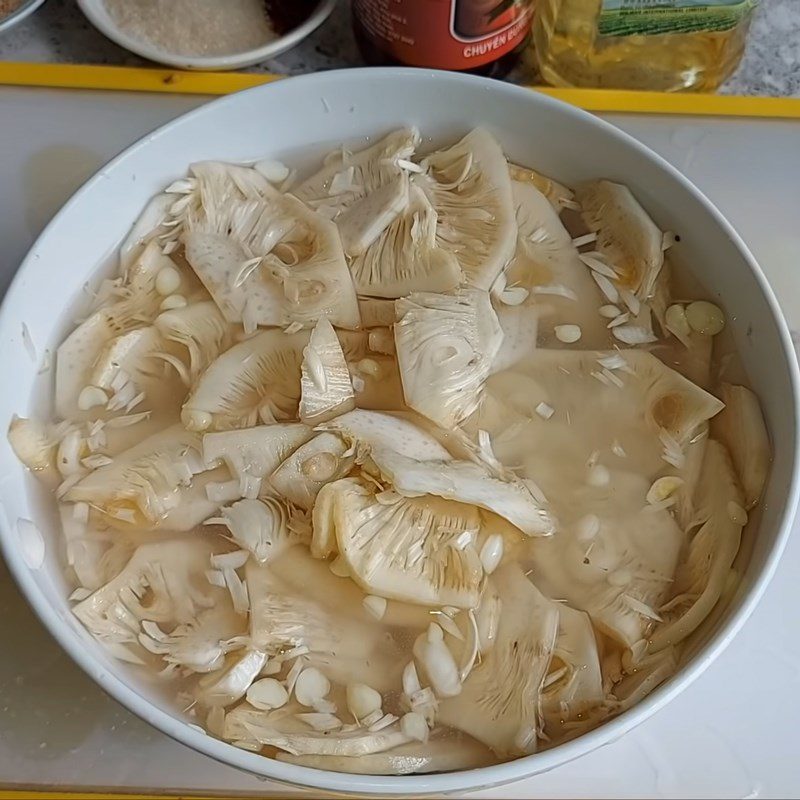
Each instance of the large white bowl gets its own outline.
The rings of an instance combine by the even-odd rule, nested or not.
[[[105,264],[147,200],[184,171],[190,162],[203,159],[247,160],[268,155],[288,159],[308,156],[343,140],[363,143],[399,125],[417,124],[433,143],[458,137],[478,123],[497,134],[511,160],[537,167],[568,183],[599,175],[626,183],[661,226],[681,234],[675,251],[725,307],[738,351],[761,398],[774,446],[774,463],[763,503],[763,513],[739,590],[680,671],[635,708],[574,741],[536,755],[479,770],[428,776],[384,777],[354,776],[296,767],[245,752],[194,730],[175,714],[164,708],[84,631],[69,612],[57,545],[59,534],[33,480],[18,463],[3,436],[0,445],[0,530],[4,554],[20,587],[46,626],[75,661],[103,688],[132,711],[172,737],[219,760],[274,779],[318,788],[355,793],[403,794],[464,791],[519,779],[557,766],[613,740],[646,719],[685,688],[718,656],[749,616],[771,577],[787,538],[798,495],[798,375],[789,335],[766,279],[739,237],[706,198],[671,166],[636,141],[610,125],[576,109],[515,86],[454,74],[402,69],[339,71],[295,78],[218,100],[178,119],[143,139],[101,170],[67,204],[40,237],[18,272],[0,313],[1,420],[42,409],[46,401],[36,376],[38,367],[22,340],[23,323],[39,351],[56,346],[68,324],[66,310],[101,264]],[[32,532],[20,519],[33,519],[45,536],[45,564],[33,570],[20,539]]]

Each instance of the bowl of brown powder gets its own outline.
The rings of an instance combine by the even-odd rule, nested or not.
[[[44,0],[0,0],[0,32],[9,28],[16,24],[32,13],[43,4]]]
[[[336,4],[336,0],[201,0],[78,0],[78,4],[90,22],[109,38],[121,46],[147,59],[179,68],[201,70],[222,70],[235,69],[267,60],[295,46],[326,20]]]

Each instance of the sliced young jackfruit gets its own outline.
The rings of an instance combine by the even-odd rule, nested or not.
[[[301,378],[301,397],[299,407],[300,418],[309,425],[314,425],[351,410],[355,407],[354,392],[347,363],[337,334],[328,320],[321,317],[312,331],[309,341],[304,350]]]
[[[201,456],[201,443],[198,435],[187,431],[180,425],[175,425],[149,437],[112,459],[112,463],[95,469],[68,489],[64,497],[67,501],[88,503],[98,512],[104,515],[106,522],[116,527],[166,528],[174,530],[189,529],[200,523],[216,509],[217,505],[200,496],[193,485],[197,474],[207,471]],[[178,508],[181,512],[182,528],[175,528]],[[171,522],[167,516],[173,514]]]
[[[561,212],[565,206],[565,202],[572,201],[573,193],[569,188],[546,176],[530,168],[509,163],[509,171],[512,181],[532,186],[545,197],[557,213]]]
[[[388,225],[369,247],[351,259],[350,269],[359,294],[383,298],[398,298],[415,291],[448,291],[457,287],[463,277],[456,253],[440,245],[437,236],[437,213],[427,196],[417,185],[410,185],[406,209]]]
[[[185,347],[188,357],[188,373],[191,381],[195,382],[201,373],[229,347],[232,341],[231,327],[226,321],[215,303],[211,301],[203,301],[183,307],[163,312],[155,320],[155,327],[166,340]]]
[[[477,605],[483,572],[477,550],[474,546],[481,524],[480,514],[474,507],[433,497],[407,499],[393,492],[378,492],[375,486],[353,478],[346,478],[322,487],[314,515],[314,541],[336,541],[336,548],[348,566],[352,578],[368,593],[421,605],[469,608]],[[317,508],[328,512],[324,517]]]
[[[167,193],[162,193],[153,197],[147,204],[137,219],[121,245],[119,253],[119,261],[120,273],[124,274],[142,253],[151,240],[166,230],[162,225],[168,218],[170,209],[175,202],[175,196]]]
[[[44,473],[55,468],[56,447],[57,441],[47,426],[38,420],[18,417],[14,415],[9,425],[8,432],[8,441],[18,459],[29,469],[34,472]]]
[[[455,459],[434,437],[411,422],[392,415],[358,409],[324,424],[324,429],[337,432],[356,448],[356,460],[360,463],[372,464],[397,492],[408,497],[417,497],[428,494],[482,507],[506,519],[527,535],[549,534],[555,530],[555,522],[550,513],[525,484],[514,479],[510,474],[498,477],[482,464]]]
[[[248,330],[260,325],[285,326],[296,323],[308,328],[323,315],[342,328],[358,328],[360,323],[355,293],[335,225],[314,212],[294,197],[280,194],[255,170],[212,163],[193,166],[197,183],[195,204],[188,207],[181,227],[186,257],[229,322],[242,322]]]
[[[143,620],[169,625],[188,624],[196,620],[201,610],[224,604],[224,591],[209,586],[204,576],[213,549],[209,542],[196,538],[163,540],[139,546],[124,569],[108,583],[73,608],[73,612],[89,631],[101,641],[109,643],[132,643],[137,641]]]
[[[650,482],[636,474],[613,471],[608,487],[572,486],[562,508],[564,524],[556,537],[528,541],[528,552],[532,569],[531,578],[548,597],[563,600],[573,607],[587,612],[599,630],[629,648],[644,638],[647,632],[659,618],[658,609],[666,599],[684,542],[684,535],[667,510],[647,506],[645,498]]]
[[[559,616],[558,631],[548,672],[542,689],[541,700],[543,730],[550,741],[561,741],[579,734],[585,726],[589,724],[606,701],[596,639],[590,618],[585,612],[575,610],[564,602],[558,605]]]
[[[437,216],[436,238],[439,245],[456,256],[467,284],[487,291],[513,255],[516,239],[516,227],[507,162],[500,146],[491,134],[482,129],[475,129],[453,146],[439,150],[426,157],[422,163],[427,173],[419,176],[418,181],[430,199]]]
[[[306,546],[285,547],[264,565],[249,560],[244,570],[251,602],[250,619],[250,636],[253,646],[273,656],[297,647],[307,647],[309,651],[303,658],[310,665],[320,670],[332,681],[344,684],[359,681],[384,692],[398,686],[404,664],[402,639],[387,633],[386,625],[370,616],[362,607],[360,593],[350,580],[335,577],[325,563],[312,558]]]
[[[537,744],[539,692],[550,662],[558,631],[558,606],[547,600],[525,576],[518,565],[504,565],[494,574],[493,581],[500,596],[503,608],[513,610],[501,615],[495,644],[465,680],[460,695],[440,701],[437,721],[462,731],[487,745],[500,757],[524,755],[535,751]]]
[[[487,292],[464,287],[453,294],[415,293],[396,302],[397,321],[394,327],[395,341],[406,403],[412,408],[445,428],[453,428],[470,416],[479,405],[483,386],[502,343],[503,333]]]
[[[222,502],[229,502],[251,494],[256,495],[262,490],[262,482],[293,452],[313,436],[311,429],[302,423],[278,423],[233,431],[224,431],[206,434],[202,441],[203,460],[208,467],[217,466],[224,462],[230,472],[232,480],[213,489],[214,497]]]
[[[373,733],[366,728],[344,731],[314,731],[293,716],[283,716],[278,719],[269,717],[263,713],[250,711],[240,708],[227,715],[224,738],[240,735],[239,729],[243,728],[255,742],[273,747],[296,756],[321,756],[359,758],[387,751],[412,741],[410,737],[405,735],[397,722]]]
[[[298,524],[296,511],[285,502],[271,498],[264,499],[243,499],[226,508],[221,509],[219,520],[224,522],[229,531],[234,542],[251,553],[258,562],[265,563],[276,558],[283,550],[302,542],[304,532]]]
[[[398,746],[382,753],[352,757],[343,756],[309,755],[297,756],[280,752],[276,755],[278,760],[306,767],[356,774],[373,775],[400,775],[438,773],[479,768],[495,763],[495,758],[487,748],[470,737],[439,729],[431,732],[431,737],[426,743],[414,742]]]
[[[109,395],[120,392],[123,385],[129,381],[133,384],[129,392],[134,396],[144,383],[161,375],[161,364],[154,359],[152,355],[164,349],[164,342],[158,329],[154,325],[137,328],[111,339],[101,351],[89,376],[87,385],[96,386],[106,391]]]
[[[410,182],[407,172],[400,172],[397,176],[353,203],[336,218],[338,228],[345,254],[351,257],[357,256],[365,252],[381,235],[408,207],[410,199],[409,192]]]
[[[650,638],[649,647],[653,652],[671,645],[677,645],[696,629],[710,613],[722,594],[732,564],[739,550],[742,529],[748,518],[743,509],[744,497],[735,475],[729,454],[723,445],[714,440],[709,440],[706,446],[703,467],[695,495],[695,516],[690,528],[695,530],[684,558],[678,567],[668,600],[668,605],[663,612],[664,624],[657,627]]]
[[[743,488],[745,507],[750,508],[755,505],[761,496],[767,477],[771,460],[771,449],[768,435],[758,399],[754,393],[745,387],[722,382],[719,387],[720,396],[726,407],[714,420],[713,433],[727,448],[732,458],[740,482]]]
[[[393,131],[373,145],[354,153],[343,150],[332,153],[319,171],[293,189],[293,194],[312,208],[320,210],[329,218],[338,220],[339,215],[354,204],[397,179],[405,171],[401,163],[411,158],[420,139],[420,133],[414,128],[405,128]]]
[[[525,303],[538,311],[540,318],[539,327],[543,347],[563,347],[555,332],[556,325],[577,325],[580,330],[580,348],[606,348],[611,342],[606,320],[597,311],[606,302],[586,266],[581,260],[571,236],[544,195],[532,184],[513,181],[512,190],[518,228],[516,251],[505,273],[506,286],[525,288],[530,293]]]
[[[597,234],[597,250],[602,253],[618,275],[616,283],[634,293],[640,301],[645,302],[652,296],[657,278],[663,264],[663,234],[640,205],[628,187],[605,180],[583,183],[576,187],[575,196],[581,207],[582,217],[589,229]]]
[[[345,444],[341,437],[333,433],[323,432],[299,447],[273,472],[269,479],[272,488],[292,503],[306,510],[312,509],[321,488],[326,484],[344,477],[350,472],[354,463],[354,455],[346,455],[349,446]]]
[[[304,332],[288,335],[279,330],[266,330],[232,347],[221,355],[207,368],[183,405],[181,416],[185,425],[193,431],[224,430],[252,427],[259,419],[266,423],[297,418],[303,351],[310,337]]]
[[[624,677],[613,688],[613,695],[618,702],[615,711],[620,712],[627,710],[643,700],[650,693],[673,674],[677,670],[679,661],[677,649],[671,646],[654,653],[647,654],[637,665],[636,671]]]

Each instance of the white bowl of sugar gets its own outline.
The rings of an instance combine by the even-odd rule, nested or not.
[[[122,47],[144,58],[173,67],[192,70],[232,70],[252,65],[274,57],[294,47],[320,26],[330,16],[337,0],[293,0],[289,2],[254,0],[226,0],[225,4],[212,0],[78,0],[78,5],[92,24],[107,37]]]

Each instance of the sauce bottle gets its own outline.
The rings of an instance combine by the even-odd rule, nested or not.
[[[712,91],[734,71],[742,56],[750,21],[758,0],[539,0],[533,28],[533,56],[544,79],[553,85],[670,91],[690,90]]]
[[[354,33],[365,61],[374,65],[403,65],[461,71],[501,78],[515,65],[529,41],[532,12],[532,0],[352,0]]]

